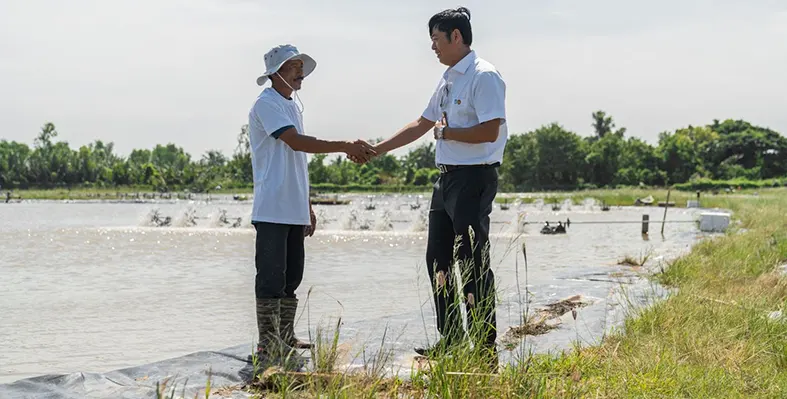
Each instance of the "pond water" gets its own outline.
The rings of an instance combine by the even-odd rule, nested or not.
[[[207,350],[216,350],[256,340],[254,304],[254,230],[249,224],[251,201],[234,201],[231,196],[214,196],[190,201],[150,201],[141,203],[30,201],[0,205],[0,384],[43,374],[108,371]],[[621,257],[649,254],[651,268],[686,251],[701,235],[693,223],[667,223],[663,238],[659,232],[663,208],[614,207],[606,213],[591,199],[580,205],[563,204],[560,211],[542,203],[514,204],[504,211],[497,205],[492,215],[492,256],[499,294],[498,319],[500,335],[521,320],[527,290],[531,309],[573,295],[581,295],[591,303],[559,328],[539,337],[528,337],[525,345],[540,352],[569,347],[574,339],[592,345],[621,318],[627,301],[638,302],[659,295],[661,291],[640,277],[641,270],[616,264]],[[384,334],[397,362],[406,365],[413,348],[437,337],[425,264],[427,195],[347,195],[350,205],[314,206],[319,218],[318,232],[306,241],[306,272],[298,294],[305,310],[296,328],[302,339],[315,334],[317,326],[332,327],[341,316],[341,342],[352,351],[345,360],[349,363],[366,346],[379,347]],[[566,235],[540,235],[543,221],[572,221]],[[693,221],[697,210],[669,209],[668,220]],[[639,235],[642,213],[653,219],[649,240]],[[156,227],[152,215],[170,218],[170,226]],[[527,274],[521,248],[524,241],[527,249]],[[589,223],[619,221],[628,223]]]

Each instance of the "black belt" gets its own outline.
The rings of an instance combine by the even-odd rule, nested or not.
[[[441,174],[449,173],[449,172],[461,169],[472,168],[495,168],[500,166],[500,161],[492,164],[486,164],[464,165],[452,165],[438,164],[437,166]]]

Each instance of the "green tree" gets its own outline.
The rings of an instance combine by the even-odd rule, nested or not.
[[[620,168],[615,175],[615,184],[632,186],[641,185],[664,185],[666,178],[666,174],[660,170],[660,160],[655,147],[638,138],[630,137],[625,143],[619,161]]]
[[[705,168],[705,160],[711,151],[715,142],[719,139],[719,134],[707,127],[690,127],[679,129],[673,133],[664,132],[659,135],[659,145],[658,150],[661,156],[663,164],[663,170],[668,174],[668,184],[684,182],[694,177],[704,177],[710,175]]]
[[[707,157],[708,169],[713,170],[715,178],[729,179],[742,176],[752,179],[764,179],[784,176],[787,172],[787,138],[772,130],[752,125],[747,122],[739,120],[727,120],[721,123],[715,119],[713,124],[709,125],[710,129],[718,134],[718,140],[712,144]]]
[[[517,191],[524,191],[541,185],[538,179],[537,168],[539,161],[539,144],[535,133],[531,132],[526,134],[518,134],[510,136],[504,152],[504,160],[500,168],[500,187],[506,190]]]
[[[595,142],[595,139],[601,139],[613,132],[615,125],[613,118],[603,111],[599,110],[592,113],[593,122],[592,126],[594,130],[595,136],[590,140]],[[626,131],[625,127],[617,130],[613,133],[621,138],[622,138]]]
[[[229,169],[228,174],[231,179],[239,184],[251,184],[253,181],[253,174],[251,158],[249,130],[247,123],[241,127],[241,130],[237,137],[237,144],[231,160],[228,162],[227,167]]]
[[[624,138],[626,128],[616,128],[613,118],[600,110],[593,113],[594,136],[583,139],[554,122],[524,134],[513,134],[509,138],[500,172],[500,188],[505,190],[568,189],[590,185],[603,186],[626,185],[659,185],[685,182],[696,177],[765,179],[787,176],[787,138],[772,130],[739,120],[716,121],[703,127],[691,126],[660,134],[657,147],[636,138]],[[251,185],[253,178],[248,125],[241,126],[234,152],[230,158],[215,150],[208,151],[196,160],[174,143],[132,150],[127,158],[115,155],[113,143],[99,140],[72,150],[67,142],[57,141],[58,132],[53,123],[46,123],[36,135],[33,146],[5,140],[0,141],[0,185],[7,188],[88,185],[146,185],[161,190],[188,188],[195,191],[205,191],[217,186],[234,187]],[[378,157],[363,165],[358,165],[342,156],[314,155],[309,162],[310,179],[313,184],[358,185],[409,184],[427,186],[435,181],[439,173],[435,167],[435,144],[430,140],[411,148],[408,153],[400,157],[389,154]]]
[[[615,183],[616,176],[621,166],[621,158],[625,149],[625,142],[622,137],[616,134],[608,134],[593,142],[589,147],[588,153],[585,159],[587,166],[587,180],[599,186],[609,186]]]
[[[23,185],[27,185],[29,176],[28,164],[32,151],[26,144],[2,140],[0,143],[0,184],[4,187],[13,187]]]
[[[311,159],[308,164],[309,176],[309,181],[313,184],[329,183],[331,175],[328,169],[324,163],[324,161],[328,154],[315,154]]]
[[[538,145],[538,155],[534,173],[534,181],[538,187],[545,188],[572,187],[581,183],[580,179],[586,165],[585,160],[586,152],[585,143],[580,136],[575,133],[566,130],[556,123],[548,125],[535,130],[534,135]]]

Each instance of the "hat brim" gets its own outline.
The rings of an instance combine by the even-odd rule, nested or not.
[[[306,54],[299,54],[288,58],[284,60],[279,64],[264,73],[264,74],[257,78],[257,84],[260,86],[264,85],[269,79],[269,76],[275,74],[281,67],[284,63],[290,60],[295,59],[303,61],[304,65],[303,67],[304,73],[304,77],[308,76],[315,70],[316,66],[316,61],[310,56]]]

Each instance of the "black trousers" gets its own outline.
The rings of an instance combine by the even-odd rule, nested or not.
[[[253,222],[256,232],[256,240],[255,261],[256,269],[255,292],[256,297],[263,299],[296,298],[295,291],[299,286],[303,278],[305,257],[304,244],[304,232],[305,226],[280,224],[263,222]]]
[[[441,174],[434,186],[429,215],[428,241],[426,259],[434,296],[438,330],[444,338],[453,341],[464,337],[459,299],[456,293],[456,277],[452,272],[454,263],[458,261],[463,285],[464,300],[468,316],[468,333],[475,344],[493,347],[497,336],[496,327],[496,302],[494,276],[490,266],[490,249],[489,244],[490,216],[498,184],[498,173],[495,167],[468,167]],[[473,233],[471,238],[470,227]]]

